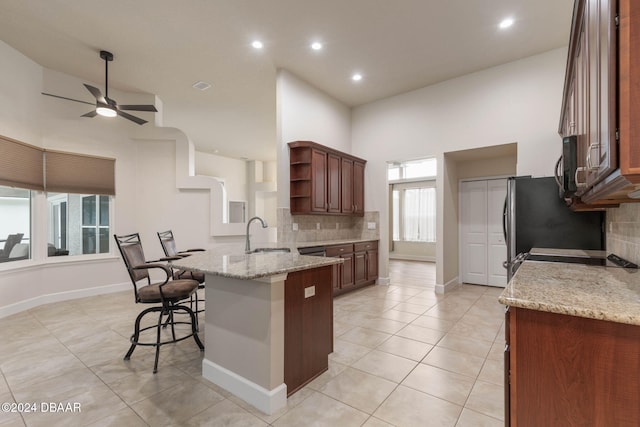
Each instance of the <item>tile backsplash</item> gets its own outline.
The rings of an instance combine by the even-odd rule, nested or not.
[[[365,212],[364,217],[358,217],[335,215],[291,215],[289,208],[278,208],[277,217],[277,242],[316,242],[334,240],[362,239],[367,240],[378,240],[380,227],[379,212]],[[374,230],[368,227],[370,223],[376,224]],[[298,229],[294,231],[294,223]]]
[[[621,204],[619,208],[607,209],[606,216],[606,225],[607,229],[606,246],[607,252],[610,252],[635,263],[640,265],[640,203],[628,203]]]

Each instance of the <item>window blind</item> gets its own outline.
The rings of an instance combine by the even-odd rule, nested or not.
[[[52,192],[106,195],[115,195],[115,159],[55,151],[45,149],[45,191]]]
[[[6,137],[0,136],[0,185],[12,187],[16,187],[34,190],[44,190],[43,169],[43,149],[11,139]]]

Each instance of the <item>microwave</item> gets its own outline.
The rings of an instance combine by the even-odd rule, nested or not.
[[[567,136],[562,139],[562,177],[561,179],[562,187],[561,191],[564,198],[570,198],[575,195],[577,188],[576,181],[577,159],[577,136],[575,135]]]

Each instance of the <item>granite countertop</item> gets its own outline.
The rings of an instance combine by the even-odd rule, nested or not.
[[[640,325],[640,271],[614,267],[606,267],[554,262],[524,261],[499,298],[500,303],[509,306],[621,323],[636,325]]]
[[[296,250],[289,253],[277,253],[269,252],[246,254],[241,249],[221,249],[210,249],[203,252],[197,252],[190,256],[171,262],[172,266],[176,268],[206,273],[231,278],[250,280],[285,273],[330,265],[344,262],[339,258],[304,256],[298,254]]]
[[[297,248],[304,248],[318,246],[327,246],[344,244],[357,243],[376,241],[380,239],[372,239],[349,239],[333,240],[310,242],[299,242],[289,243],[286,245],[291,245]]]

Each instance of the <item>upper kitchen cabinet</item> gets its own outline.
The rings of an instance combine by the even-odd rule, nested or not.
[[[634,102],[640,94],[640,13],[640,3],[633,0],[575,0],[559,131],[562,137],[576,135],[575,160],[575,170],[570,170],[576,181],[575,206],[587,204],[597,207],[632,201],[634,196],[640,197],[640,158],[640,127],[637,123],[640,118],[640,104]],[[572,159],[564,159],[571,164]]]
[[[327,214],[364,216],[364,172],[366,161],[350,155],[310,141],[296,141],[289,143],[290,163],[290,205],[292,214]]]

